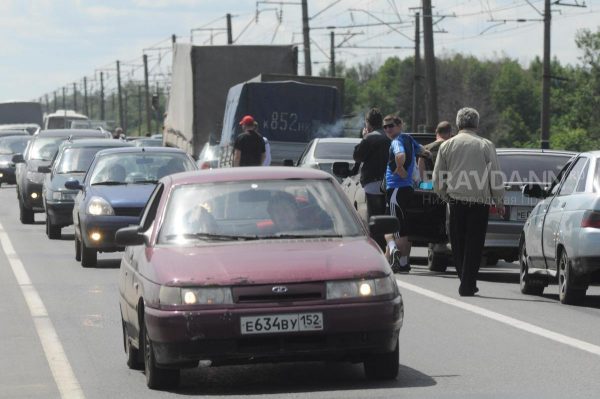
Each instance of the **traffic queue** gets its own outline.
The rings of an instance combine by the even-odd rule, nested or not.
[[[233,168],[219,168],[217,159],[194,159],[182,150],[160,146],[135,145],[102,129],[43,129],[23,140],[19,134],[0,138],[0,178],[3,183],[15,183],[22,224],[33,224],[37,213],[45,213],[48,239],[61,238],[62,230],[73,224],[75,258],[84,267],[97,267],[99,252],[123,252],[118,280],[121,323],[127,366],[144,371],[149,389],[169,389],[179,384],[181,370],[208,363],[212,366],[292,360],[323,360],[362,363],[367,378],[381,380],[396,379],[399,369],[400,330],[404,320],[404,303],[394,273],[410,273],[411,245],[428,247],[428,269],[439,274],[454,265],[460,280],[459,295],[477,295],[477,269],[500,261],[519,261],[521,292],[540,295],[553,278],[558,280],[561,303],[579,303],[600,267],[600,255],[594,254],[600,225],[600,202],[597,198],[599,153],[498,149],[477,134],[479,114],[465,107],[457,114],[458,134],[452,134],[451,124],[440,124],[435,134],[403,133],[401,118],[370,110],[360,138],[316,138],[308,143],[294,166],[268,166],[270,143],[261,136],[253,116],[242,116],[230,156]],[[487,175],[468,174],[480,167]],[[455,172],[463,168],[466,178]]]

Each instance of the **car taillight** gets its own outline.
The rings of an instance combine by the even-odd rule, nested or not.
[[[206,169],[210,169],[210,162],[203,162],[200,167],[200,169],[204,170]]]
[[[496,220],[501,220],[505,218],[506,217],[499,214],[497,209],[496,206],[492,205],[489,208],[489,219]]]
[[[581,227],[583,227],[600,228],[600,212],[588,210],[584,214],[581,223]]]

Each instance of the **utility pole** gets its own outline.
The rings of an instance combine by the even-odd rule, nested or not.
[[[551,68],[550,64],[551,34],[551,5],[550,0],[545,0],[544,21],[544,41],[543,64],[542,98],[541,101],[541,149],[549,149],[550,125],[550,90]]]
[[[227,26],[227,41],[228,45],[229,45],[233,44],[232,27],[231,18],[231,14],[229,13],[226,14]]]
[[[128,130],[128,91],[129,90],[125,89],[123,94],[124,100],[124,116],[123,129],[126,133]]]
[[[138,85],[138,135],[142,137],[142,123],[143,125],[142,118],[143,113],[142,96],[142,85]]]
[[[104,121],[106,120],[105,117],[105,99],[104,86],[103,73],[101,70],[100,75],[100,119]]]
[[[413,81],[413,93],[411,131],[416,133],[418,130],[419,115],[420,97],[420,80],[421,76],[420,67],[421,60],[420,59],[420,13],[415,13],[415,45]]]
[[[64,85],[62,88],[62,102],[63,110],[66,110],[66,88]]]
[[[73,108],[76,113],[77,111],[77,87],[76,83],[73,83],[73,100],[74,108]]]
[[[433,21],[431,0],[422,0],[423,14],[424,48],[427,88],[426,126],[427,132],[433,132],[438,121],[437,87],[436,70],[434,50],[433,29]]]
[[[172,34],[171,36],[171,40],[173,47],[176,43],[177,39],[176,34]]]
[[[160,90],[159,83],[160,82],[156,81],[156,99],[157,97],[155,113],[156,117],[155,119],[156,121],[156,128],[155,132],[160,132],[160,117],[161,119],[160,110]]]
[[[330,33],[330,74],[331,78],[336,76],[335,65],[335,32],[332,30]]]
[[[310,50],[310,33],[308,11],[307,0],[302,0],[302,17],[303,31],[304,51],[305,73],[306,76],[312,76],[312,66]]]
[[[57,98],[57,92],[56,89],[53,93],[53,112],[56,112],[57,110],[57,103],[58,105]]]
[[[46,113],[50,113],[49,101],[49,97],[48,94],[45,94]]]
[[[111,113],[113,120],[115,120],[116,122],[117,117],[116,113],[115,96],[114,90],[111,94]]]
[[[143,55],[144,73],[145,97],[146,111],[146,121],[147,133],[150,133],[152,131],[151,124],[151,110],[149,85],[148,68],[148,62],[147,55],[145,54]]]
[[[123,127],[124,121],[123,109],[122,94],[121,79],[120,74],[120,63],[117,59],[116,63],[117,73],[117,82],[118,96],[119,120],[119,124],[122,128]]]
[[[87,115],[89,118],[88,98],[87,87],[87,77],[85,77],[83,78],[84,90],[84,108],[83,108],[85,115]]]

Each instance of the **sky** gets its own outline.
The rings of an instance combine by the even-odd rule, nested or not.
[[[168,82],[171,62],[170,37],[175,33],[178,42],[192,42],[197,45],[226,44],[226,13],[232,14],[232,30],[235,44],[298,44],[302,63],[302,25],[300,0],[0,0],[0,101],[36,99],[66,87],[66,93],[72,92],[73,82],[80,86],[84,77],[88,78],[88,90],[93,91],[99,87],[99,70],[105,71],[107,93],[116,88],[115,62],[121,60],[122,81],[142,79],[142,54],[148,54],[152,79],[160,84]],[[543,25],[539,11],[543,11],[544,0],[432,0],[435,25],[435,56],[449,56],[456,53],[468,54],[483,59],[510,57],[526,65],[537,56],[542,56]],[[313,75],[329,63],[330,31],[327,27],[336,26],[336,60],[352,65],[358,62],[371,61],[380,64],[389,56],[408,57],[414,53],[414,7],[420,6],[421,0],[308,0],[311,31]],[[559,0],[565,4],[585,4],[586,8],[552,5],[552,55],[562,63],[578,64],[580,53],[575,44],[575,35],[579,29],[600,30],[600,0]]]

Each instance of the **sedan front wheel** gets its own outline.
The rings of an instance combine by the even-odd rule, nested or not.
[[[172,388],[177,386],[179,384],[180,374],[180,369],[164,369],[157,367],[153,346],[144,324],[144,371],[146,376],[146,380],[148,388],[157,390],[158,389]]]
[[[368,356],[364,361],[364,368],[366,377],[371,380],[391,380],[396,379],[399,371],[399,339],[398,339],[394,350],[389,353],[373,354]]]
[[[82,238],[81,243],[81,265],[84,267],[96,267],[97,263],[97,252],[96,250],[92,248],[88,248],[85,244],[84,240]]]
[[[545,287],[548,282],[540,277],[529,274],[529,261],[524,238],[521,238],[519,246],[520,279],[520,287],[521,293],[528,295],[542,295]]]

